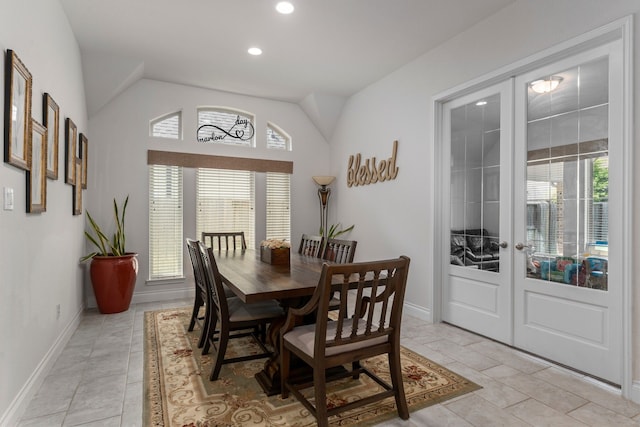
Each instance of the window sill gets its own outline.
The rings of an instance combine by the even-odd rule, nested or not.
[[[185,278],[186,277],[182,276],[181,277],[177,277],[164,279],[149,279],[144,282],[148,285],[153,285],[151,286],[158,285],[159,285],[181,284],[185,282]]]

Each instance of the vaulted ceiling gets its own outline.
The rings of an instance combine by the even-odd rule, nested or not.
[[[343,100],[513,2],[515,0],[290,0],[296,8],[292,14],[282,15],[275,10],[276,0],[60,0],[81,49],[88,109],[90,118],[119,93],[141,77],[298,103],[308,112],[341,106]],[[246,54],[250,46],[259,46],[264,53],[260,56]]]

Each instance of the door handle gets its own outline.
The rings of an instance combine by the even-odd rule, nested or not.
[[[525,245],[522,243],[517,243],[515,246],[516,249],[521,251],[526,248],[531,248],[531,245]]]
[[[508,244],[506,241],[503,241],[499,243],[499,246],[502,248],[507,248]]]

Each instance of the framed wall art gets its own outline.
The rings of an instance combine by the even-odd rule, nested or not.
[[[77,138],[78,140],[77,128],[73,121],[69,118],[66,118],[65,129],[65,149],[66,153],[65,162],[65,182],[68,184],[75,185],[75,181],[76,173],[75,169],[77,156]]]
[[[43,124],[47,130],[47,152],[46,177],[57,181],[58,177],[59,129],[59,106],[48,93],[45,93],[43,100]]]
[[[5,107],[4,136],[5,142],[4,161],[21,169],[29,170],[29,147],[30,135],[32,78],[31,74],[13,50],[8,49],[6,53],[5,86]]]
[[[26,209],[28,213],[37,213],[46,211],[46,169],[47,147],[47,130],[43,125],[32,119],[30,128],[31,134],[31,153],[29,154],[31,167],[26,173],[27,191],[27,205]]]
[[[82,215],[82,182],[81,184],[82,176],[82,168],[81,159],[77,158],[75,160],[75,183],[73,187],[73,215]]]
[[[87,136],[80,132],[80,157],[82,161],[82,180],[81,184],[83,189],[87,189],[87,182],[88,160],[88,141]]]

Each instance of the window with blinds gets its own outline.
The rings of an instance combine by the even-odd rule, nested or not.
[[[272,123],[268,123],[267,128],[267,149],[275,149],[291,151],[291,138],[281,129]]]
[[[197,205],[196,220],[196,235],[200,237],[202,232],[223,232],[244,231],[248,248],[255,248],[255,232],[254,228],[255,220],[255,173],[250,171],[225,170],[221,169],[198,168],[196,176],[196,201]]]
[[[181,112],[175,112],[150,121],[150,136],[174,139],[180,139],[182,134],[182,127]]]
[[[608,156],[587,152],[575,156],[544,161],[537,160],[528,166],[527,197],[527,240],[535,247],[537,252],[553,255],[575,256],[588,252],[588,248],[597,243],[606,245],[608,241]]]
[[[255,147],[255,135],[254,126],[255,118],[252,114],[239,110],[229,108],[211,107],[197,109],[198,121],[197,138],[199,142],[212,143],[218,143],[251,147]]]
[[[272,173],[266,173],[266,239],[281,239],[291,241],[290,228],[290,174],[278,173]]]
[[[183,174],[182,167],[177,166],[149,165],[149,280],[158,280],[183,277]]]

